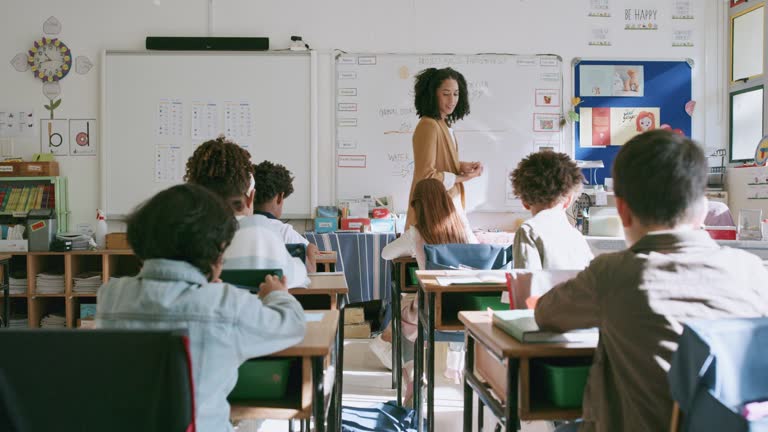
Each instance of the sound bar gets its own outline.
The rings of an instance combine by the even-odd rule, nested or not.
[[[151,50],[177,50],[181,51],[192,50],[237,51],[264,51],[269,49],[269,38],[265,37],[156,37],[148,36],[146,39],[146,49]]]

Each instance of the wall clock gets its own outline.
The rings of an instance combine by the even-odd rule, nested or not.
[[[31,70],[36,77],[44,82],[51,82],[58,81],[67,76],[72,66],[72,55],[70,49],[61,40],[54,38],[42,37],[41,39],[34,41],[33,46],[28,52],[27,62]]]

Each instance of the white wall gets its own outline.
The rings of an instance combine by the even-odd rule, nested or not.
[[[628,0],[611,0],[613,18],[605,19],[586,17],[588,0],[485,0],[474,2],[455,0],[392,0],[380,2],[361,0],[287,0],[275,1],[229,0],[162,0],[2,0],[5,11],[0,16],[0,59],[5,66],[0,69],[0,110],[33,107],[39,117],[48,113],[42,109],[47,100],[42,94],[40,83],[29,73],[18,73],[8,64],[15,54],[26,50],[42,33],[43,22],[53,14],[62,22],[63,30],[59,36],[72,50],[74,55],[87,55],[97,66],[87,75],[71,74],[62,81],[62,105],[56,112],[57,118],[95,118],[99,111],[100,54],[103,49],[143,49],[146,35],[189,36],[207,35],[210,18],[214,36],[268,36],[273,49],[287,48],[291,35],[302,35],[305,41],[321,53],[319,64],[319,204],[330,204],[333,200],[332,64],[329,53],[333,49],[364,52],[551,53],[562,55],[566,66],[574,57],[662,59],[691,58],[695,61],[693,95],[698,104],[693,123],[693,136],[709,147],[723,147],[727,128],[724,104],[724,2],[717,0],[694,0],[694,48],[671,48],[671,28],[682,24],[673,23],[668,14],[670,0],[646,0],[663,11],[659,31],[623,31],[623,6],[641,3]],[[69,177],[71,218],[74,223],[93,221],[99,189],[98,157],[60,157],[62,174]],[[610,22],[613,47],[591,47],[587,45],[591,27]],[[507,215],[481,215],[475,221],[482,226],[509,226],[514,218]],[[39,136],[31,140],[16,140],[17,152],[26,157],[40,150]],[[564,72],[566,96],[571,93],[572,74],[569,66]]]

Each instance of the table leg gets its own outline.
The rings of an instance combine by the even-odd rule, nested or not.
[[[421,432],[423,427],[422,416],[422,386],[423,376],[424,324],[422,320],[422,312],[424,309],[424,293],[419,289],[417,296],[418,308],[417,331],[417,338],[414,355],[414,376],[413,405],[416,412],[416,419],[417,431]]]
[[[517,432],[520,428],[520,424],[518,416],[518,387],[519,365],[519,360],[508,358],[507,377],[507,397],[506,404],[504,408],[505,412],[505,430],[508,432]]]
[[[426,416],[427,424],[427,432],[434,432],[434,390],[435,368],[435,361],[434,357],[435,347],[435,309],[436,295],[433,293],[427,293],[429,304],[428,309],[427,348],[427,384],[427,412]]]
[[[466,341],[464,380],[464,400],[463,423],[463,432],[472,432],[473,406],[474,393],[469,383],[468,378],[470,374],[474,374],[474,340],[467,331],[465,339]],[[478,430],[482,432],[482,426],[479,426]],[[482,408],[482,402],[478,403]]]
[[[295,423],[294,419],[289,419],[288,422],[288,430],[289,432],[293,432],[295,431],[294,426],[295,428],[294,421]]]
[[[322,355],[317,357],[312,357],[312,367],[313,399],[312,408],[316,432],[325,432],[325,408],[323,366],[323,359]]]
[[[9,275],[10,267],[9,260],[1,263],[3,275],[2,274],[3,297],[3,324],[5,327],[9,327],[10,314],[9,279]]]
[[[393,387],[396,389],[397,397],[396,401],[398,406],[402,406],[402,362],[401,321],[401,293],[399,275],[399,266],[402,264],[396,264],[393,274],[392,295],[392,318],[391,322],[392,334],[392,359],[393,371],[392,375],[393,381]]]
[[[337,294],[337,305],[339,312],[339,323],[337,333],[336,358],[335,371],[335,379],[333,397],[333,408],[332,415],[329,419],[329,423],[330,429],[334,431],[340,429],[343,389],[343,374],[344,352],[344,318],[346,302],[346,296],[343,294]]]

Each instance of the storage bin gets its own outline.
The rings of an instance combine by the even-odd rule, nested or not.
[[[554,405],[559,408],[577,408],[582,406],[583,394],[586,384],[591,364],[591,359],[585,358],[559,358],[557,359],[547,359],[539,362],[540,371],[546,393],[547,399]]]
[[[232,401],[251,400],[273,400],[283,398],[286,393],[288,380],[292,359],[255,359],[247,361],[240,366],[238,370],[238,379],[236,385],[227,398]]]
[[[509,304],[505,304],[501,302],[501,293],[493,293],[489,294],[466,294],[466,303],[465,307],[470,308],[469,310],[484,311],[489,308],[493,310],[507,310],[510,308]]]

